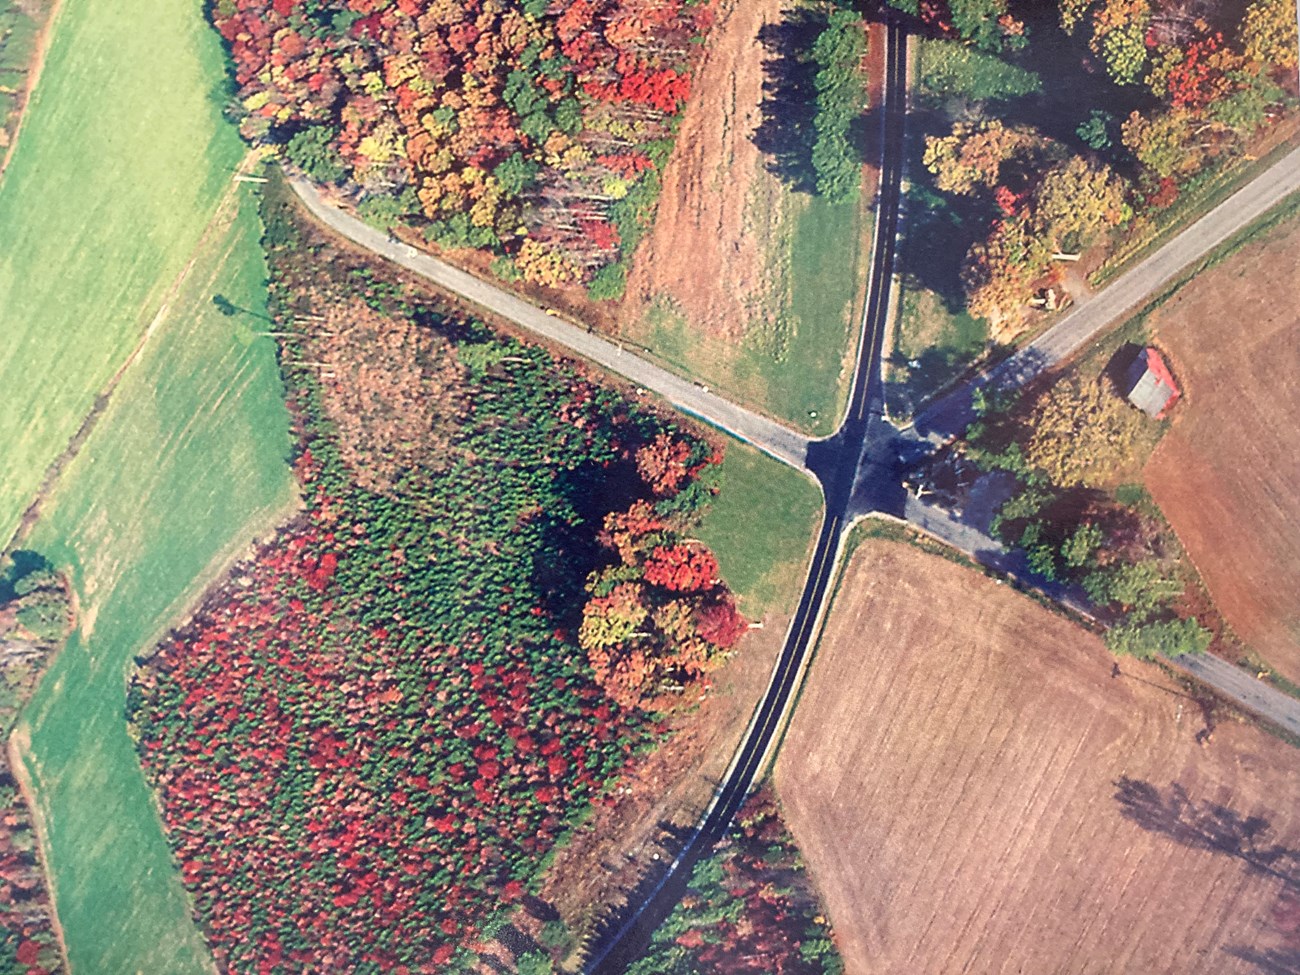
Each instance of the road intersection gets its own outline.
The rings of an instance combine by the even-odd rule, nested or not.
[[[768,686],[732,762],[708,809],[673,861],[645,881],[589,947],[585,973],[614,975],[639,956],[653,931],[681,897],[694,865],[723,835],[767,763],[806,665],[827,604],[848,530],[858,518],[874,513],[896,516],[981,562],[1016,572],[1002,545],[947,513],[908,494],[901,484],[906,464],[961,433],[972,416],[972,395],[977,388],[1013,388],[1067,359],[1111,325],[1138,308],[1199,260],[1300,188],[1300,149],[1293,151],[995,369],[967,383],[923,410],[911,426],[901,430],[887,422],[884,410],[882,360],[895,258],[901,195],[908,39],[900,23],[888,24],[875,242],[852,391],[842,423],[831,437],[814,440],[778,422],[737,405],[620,345],[380,232],[324,198],[316,188],[297,178],[291,186],[318,219],[354,242],[487,311],[657,393],[674,406],[812,476],[823,490],[826,509],[805,586]],[[1300,702],[1248,677],[1227,662],[1172,662],[1243,706],[1300,735]]]

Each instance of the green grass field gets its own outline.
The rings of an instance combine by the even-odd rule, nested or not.
[[[6,342],[0,372],[6,407],[0,414],[0,449],[5,457],[6,476],[0,480],[0,544],[8,541],[52,460],[64,449],[100,391],[132,349],[186,263],[244,151],[236,131],[221,122],[219,91],[226,73],[218,40],[203,21],[201,4],[151,0],[120,4],[66,0],[14,158],[0,185],[0,222],[4,243],[0,264],[0,333]]]
[[[18,728],[25,764],[36,788],[57,905],[74,971],[91,975],[138,972],[174,975],[212,970],[123,719],[128,666],[200,593],[214,566],[246,546],[252,530],[270,528],[293,502],[292,484],[285,461],[290,445],[287,416],[271,339],[250,337],[251,316],[224,317],[211,302],[215,292],[250,310],[263,309],[265,270],[259,245],[260,226],[251,192],[238,212],[220,217],[186,280],[136,365],[129,370],[92,436],[68,468],[27,545],[69,569],[81,600],[79,628],[44,680]]]
[[[815,485],[803,475],[738,441],[728,441],[721,472],[720,492],[707,511],[697,534],[717,556],[724,580],[738,595],[742,611],[752,619],[759,619],[769,612],[792,612],[803,583],[810,549],[818,530],[823,498]]]

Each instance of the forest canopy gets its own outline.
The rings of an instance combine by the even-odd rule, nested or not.
[[[670,150],[675,119],[689,94],[692,44],[712,22],[710,4],[689,0],[216,0],[211,14],[230,52],[243,134],[253,142],[281,148],[285,158],[319,182],[338,183],[359,202],[362,213],[387,222],[403,217],[440,246],[487,248],[509,257],[514,273],[547,286],[601,279],[607,292],[620,275],[606,271],[629,254],[648,223],[658,191],[658,170]]]

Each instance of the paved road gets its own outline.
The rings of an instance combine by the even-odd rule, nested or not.
[[[552,315],[498,287],[405,244],[393,240],[351,214],[329,203],[314,186],[302,180],[292,179],[291,186],[315,216],[343,236],[496,315],[545,338],[664,397],[676,407],[755,446],[774,457],[798,469],[806,469],[809,438],[770,419],[740,407],[682,377],[649,362],[620,345]]]
[[[803,674],[811,646],[827,604],[844,536],[861,489],[860,460],[866,444],[874,444],[887,425],[880,418],[882,403],[880,359],[896,240],[902,158],[907,37],[896,23],[888,28],[884,110],[881,115],[883,153],[871,274],[862,325],[857,368],[845,418],[834,437],[811,443],[807,463],[822,485],[826,500],[826,513],[812,557],[808,578],[768,687],[755,712],[731,766],[703,818],[674,861],[629,896],[629,908],[615,917],[591,946],[584,972],[588,975],[617,975],[642,954],[653,932],[684,894],[693,867],[724,835],[762,771]]]
[[[1137,310],[1187,269],[1300,188],[1300,149],[1295,149],[1143,261],[1078,306],[1030,344],[984,376],[953,391],[922,411],[913,424],[916,432],[939,443],[961,434],[974,417],[970,399],[974,388],[1015,388],[1072,355],[1118,319]]]
[[[1300,701],[1279,691],[1236,666],[1218,657],[1208,654],[1200,654],[1168,659],[1170,665],[1185,672],[1251,712],[1266,718],[1300,739]]]
[[[1276,689],[1221,658],[1208,654],[1163,658],[1166,664],[1191,676],[1249,712],[1264,718],[1300,739],[1300,701]],[[997,541],[974,528],[964,524],[948,511],[908,496],[906,518],[908,522],[980,563],[1011,576],[1026,585],[1037,587],[1038,582],[1030,577],[1021,553],[1009,552]],[[1086,616],[1092,616],[1089,608],[1067,594],[1047,593],[1052,597]]]

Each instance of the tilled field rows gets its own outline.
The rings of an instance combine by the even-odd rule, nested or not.
[[[1151,318],[1157,339],[1169,352],[1187,399],[1174,413],[1173,427],[1147,466],[1146,481],[1194,561],[1216,603],[1234,629],[1275,668],[1294,681],[1300,681],[1300,517],[1295,432],[1300,423],[1300,287],[1300,223],[1294,220],[1193,281]]]
[[[778,767],[777,782],[793,830],[828,903],[850,972],[1254,972],[1266,952],[1285,950],[1276,915],[1289,884],[1250,865],[1251,858],[1295,882],[1300,872],[1296,752],[1247,726],[1221,725],[1205,747],[1196,740],[1205,723],[1197,704],[1172,692],[1160,671],[1126,661],[1118,678],[1100,641],[990,580],[901,545],[871,541],[855,555]],[[1263,817],[1252,838],[1244,820]]]

